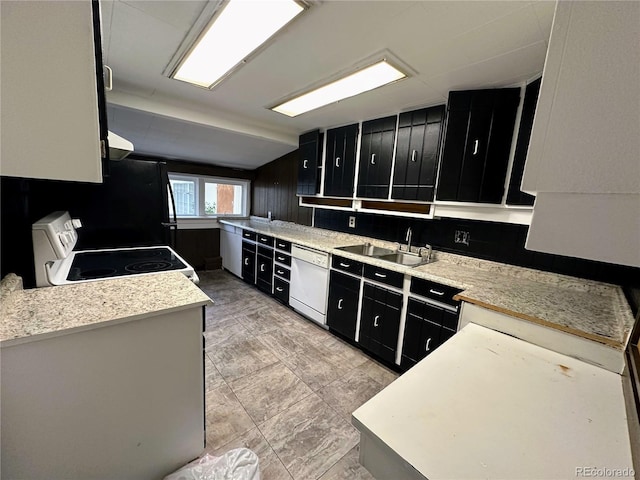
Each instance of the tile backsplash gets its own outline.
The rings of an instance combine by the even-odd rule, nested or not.
[[[444,218],[432,220],[330,210],[315,209],[314,220],[315,227],[366,236],[405,244],[407,228],[412,228],[412,245],[421,246],[428,244],[438,250],[515,265],[628,286],[640,286],[640,268],[636,268],[532,251],[524,249],[528,226],[503,223]],[[355,228],[349,227],[349,217],[355,217]]]

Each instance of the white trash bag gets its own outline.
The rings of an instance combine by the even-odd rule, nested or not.
[[[177,471],[165,477],[164,480],[260,480],[259,462],[256,454],[252,451],[246,448],[239,448],[230,451],[219,457],[206,454],[186,465]]]

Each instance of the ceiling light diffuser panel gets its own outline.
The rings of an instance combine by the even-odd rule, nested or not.
[[[366,92],[406,77],[407,75],[384,60],[382,60],[346,76],[303,94],[272,108],[276,112],[293,117],[332,103]]]
[[[211,88],[282,28],[297,16],[304,11],[304,6],[292,0],[265,0],[261,1],[241,0],[229,0],[196,42],[172,76],[173,78],[207,88]]]

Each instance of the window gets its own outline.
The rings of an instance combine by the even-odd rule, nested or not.
[[[178,217],[233,216],[248,216],[250,181],[246,180],[187,175],[170,173],[169,178],[174,197],[176,213]],[[173,205],[169,202],[170,215],[173,215]]]

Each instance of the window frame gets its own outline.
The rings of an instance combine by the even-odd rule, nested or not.
[[[176,214],[177,219],[184,219],[203,218],[212,219],[234,217],[236,218],[249,217],[251,181],[246,179],[187,174],[176,172],[168,172],[169,180],[186,181],[195,181],[195,194],[197,198],[195,215],[184,215]],[[242,186],[242,193],[241,197],[242,205],[238,214],[205,214],[205,187],[207,183],[216,184],[224,184],[238,186]],[[172,205],[169,201],[169,213],[172,214]]]

